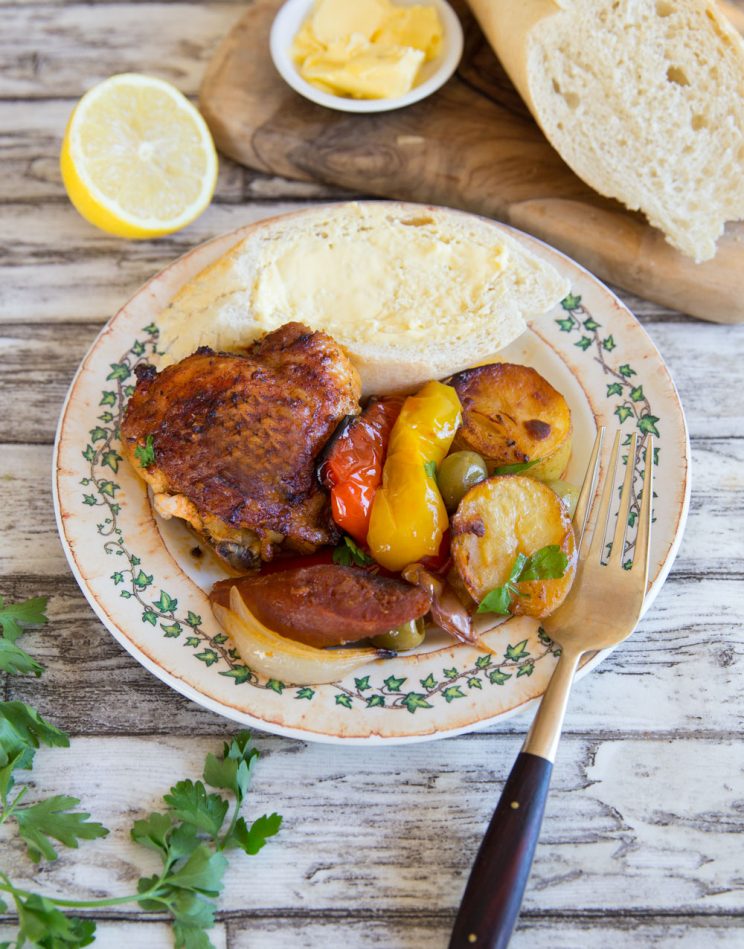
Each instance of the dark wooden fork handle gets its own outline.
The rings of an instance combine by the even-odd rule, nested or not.
[[[457,917],[450,943],[450,949],[504,949],[508,944],[520,910],[540,831],[553,766],[551,760],[521,751],[512,769],[476,858]]]

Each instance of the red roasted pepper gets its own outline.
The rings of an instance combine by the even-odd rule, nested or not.
[[[367,535],[372,505],[376,491],[381,482],[384,461],[391,430],[400,412],[404,400],[399,397],[384,397],[371,400],[360,416],[356,417],[336,438],[329,448],[320,466],[318,473],[320,480],[331,492],[332,515],[335,523],[359,543],[364,545]]]
[[[425,569],[431,573],[443,576],[448,570],[452,563],[451,552],[451,532],[448,526],[443,535],[437,554],[420,558],[419,562]]]

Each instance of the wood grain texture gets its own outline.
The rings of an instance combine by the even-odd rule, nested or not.
[[[728,225],[714,259],[697,265],[669,245],[660,232],[616,202],[600,196],[574,174],[552,148],[517,95],[463,0],[455,3],[466,33],[465,53],[455,76],[434,95],[402,110],[366,115],[332,111],[305,100],[280,78],[269,56],[268,34],[280,0],[255,0],[218,48],[205,73],[198,101],[221,151],[249,167],[302,180],[318,180],[387,197],[457,207],[506,221],[543,239],[569,254],[601,277],[668,306],[675,306],[701,318],[727,323],[744,322],[744,306],[737,274],[744,268],[744,223]]]
[[[4,250],[0,265],[0,322],[106,322],[144,282],[174,259],[205,240],[269,216],[297,209],[301,205],[296,202],[276,202],[267,208],[263,203],[214,204],[192,225],[169,238],[126,245],[121,240],[100,233],[81,218],[69,203],[46,205],[43,214],[32,204],[5,204],[0,215],[0,245]],[[64,235],[63,239],[50,241],[50,234]]]
[[[625,914],[621,918],[605,914],[579,919],[556,917],[541,919],[524,912],[510,945],[512,949],[612,949],[652,949],[673,946],[677,949],[698,949],[707,942],[723,949],[739,949],[744,939],[744,923],[736,918],[695,920],[685,919],[637,917]],[[434,913],[416,915],[386,915],[382,917],[362,918],[355,917],[318,919],[292,915],[281,919],[248,918],[243,924],[227,922],[231,949],[275,949],[280,946],[295,947],[323,947],[327,949],[389,949],[394,946],[398,949],[445,949],[449,935],[451,921]]]
[[[96,949],[121,949],[126,946],[132,949],[172,949],[173,943],[172,929],[167,923],[143,921],[137,922],[123,921],[98,917],[95,943]],[[227,949],[227,928],[225,924],[219,924],[209,932],[215,949]],[[14,935],[14,927],[0,923],[0,939],[12,939]]]
[[[216,43],[239,17],[241,9],[232,3],[120,3],[111,8],[105,3],[66,3],[59,4],[21,4],[3,8],[0,38],[0,98],[25,100],[76,98],[97,82],[119,72],[146,72],[172,82],[187,95],[196,94],[203,71]]]
[[[487,949],[507,949],[519,916],[541,830],[553,765],[548,759],[521,750],[503,786],[498,803],[475,857],[455,920],[449,945],[450,949],[468,949],[474,943],[479,943]]]
[[[285,820],[279,837],[253,858],[233,856],[221,905],[222,913],[340,912],[364,908],[371,916],[389,912],[454,914],[477,846],[520,742],[517,736],[475,734],[463,739],[397,748],[340,748],[264,737],[246,812],[254,817],[279,807]],[[715,741],[644,737],[608,740],[567,736],[561,747],[525,908],[531,914],[575,913],[578,900],[584,912],[621,912],[629,906],[648,913],[741,913],[744,889],[736,840],[744,825],[737,803],[744,774],[744,750],[737,739]],[[87,898],[128,893],[141,872],[152,873],[158,860],[128,839],[130,821],[159,806],[161,795],[176,776],[198,775],[206,752],[220,747],[220,738],[104,737],[77,738],[69,750],[45,753],[34,768],[34,785],[85,797],[94,817],[105,816],[111,835],[86,846],[86,859],[67,851],[44,874],[45,888],[71,890]],[[0,827],[0,844],[21,886],[31,882],[34,871],[7,826]],[[663,868],[665,886],[654,885]],[[137,911],[121,907],[125,918]]]
[[[189,230],[159,241],[128,244],[95,232],[66,204],[56,156],[67,117],[79,93],[110,72],[131,68],[172,79],[186,94],[196,94],[207,59],[244,10],[243,2],[24,2],[0,4],[0,457],[0,594],[14,600],[43,593],[50,595],[51,627],[29,633],[25,642],[48,668],[44,678],[1,682],[2,697],[26,700],[74,734],[72,749],[40,752],[30,795],[74,793],[114,831],[112,837],[66,851],[58,866],[36,872],[21,851],[0,837],[0,865],[41,888],[122,894],[151,863],[126,837],[130,821],[156,806],[173,779],[197,774],[205,754],[236,728],[171,691],[132,660],[100,625],[70,575],[55,532],[50,489],[51,442],[62,399],[79,360],[105,320],[154,272],[195,244],[243,223],[344,194],[337,189],[243,168],[224,158],[215,203]],[[528,902],[512,944],[515,949],[743,946],[744,920],[740,861],[744,640],[744,540],[742,536],[744,328],[705,325],[636,295],[621,296],[646,324],[678,383],[693,437],[693,499],[688,530],[672,575],[636,634],[575,688]],[[528,713],[479,734],[406,749],[335,749],[259,735],[264,758],[258,769],[251,813],[277,808],[286,816],[286,829],[256,858],[235,860],[214,941],[218,949],[373,949],[444,949],[474,852],[529,720]],[[172,944],[171,930],[162,919],[137,917],[130,906],[97,914],[102,949],[158,949]],[[13,930],[0,920],[0,940]]]

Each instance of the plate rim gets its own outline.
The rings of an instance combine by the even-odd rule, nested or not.
[[[372,733],[364,736],[344,736],[267,721],[248,712],[224,705],[160,666],[122,632],[104,610],[80,572],[67,536],[60,504],[59,455],[62,437],[71,401],[80,378],[92,354],[111,325],[136,298],[169,269],[210,245],[277,220],[330,206],[371,203],[438,210],[479,219],[514,236],[517,240],[535,244],[560,257],[605,292],[619,309],[631,317],[643,334],[645,344],[651,348],[667,378],[678,407],[684,442],[685,482],[674,537],[663,565],[647,592],[641,614],[642,619],[655,600],[670,572],[679,551],[688,518],[691,492],[691,456],[689,430],[683,404],[670,370],[654,342],[636,316],[614,291],[585,267],[566,254],[541,239],[502,222],[484,216],[426,203],[370,200],[313,203],[309,206],[274,214],[215,236],[194,246],[168,263],[149,278],[108,318],[92,341],[73,375],[61,407],[54,438],[51,475],[53,504],[58,535],[69,567],[83,595],[104,627],[125,650],[150,673],[178,693],[205,709],[231,721],[272,734],[322,744],[357,746],[399,745],[438,740],[483,730],[535,708],[541,699],[539,695],[489,717],[452,728],[440,728],[424,733],[386,736]],[[580,679],[592,671],[616,649],[617,645],[596,653],[578,669],[575,679]],[[543,344],[548,345],[541,334],[533,328]]]

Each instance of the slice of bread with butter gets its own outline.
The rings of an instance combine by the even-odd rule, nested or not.
[[[600,194],[619,199],[631,210],[641,210],[675,247],[699,262],[713,257],[726,221],[744,219],[744,42],[711,0],[519,0],[468,0],[497,55],[547,137],[571,168]]]
[[[527,321],[545,313],[569,292],[568,282],[500,225],[460,212],[426,206],[387,202],[355,202],[309,209],[258,223],[232,250],[186,285],[158,319],[164,366],[179,360],[205,345],[217,351],[235,351],[290,320],[330,334],[349,354],[360,373],[365,394],[406,390],[481,362],[501,350],[524,331]]]

